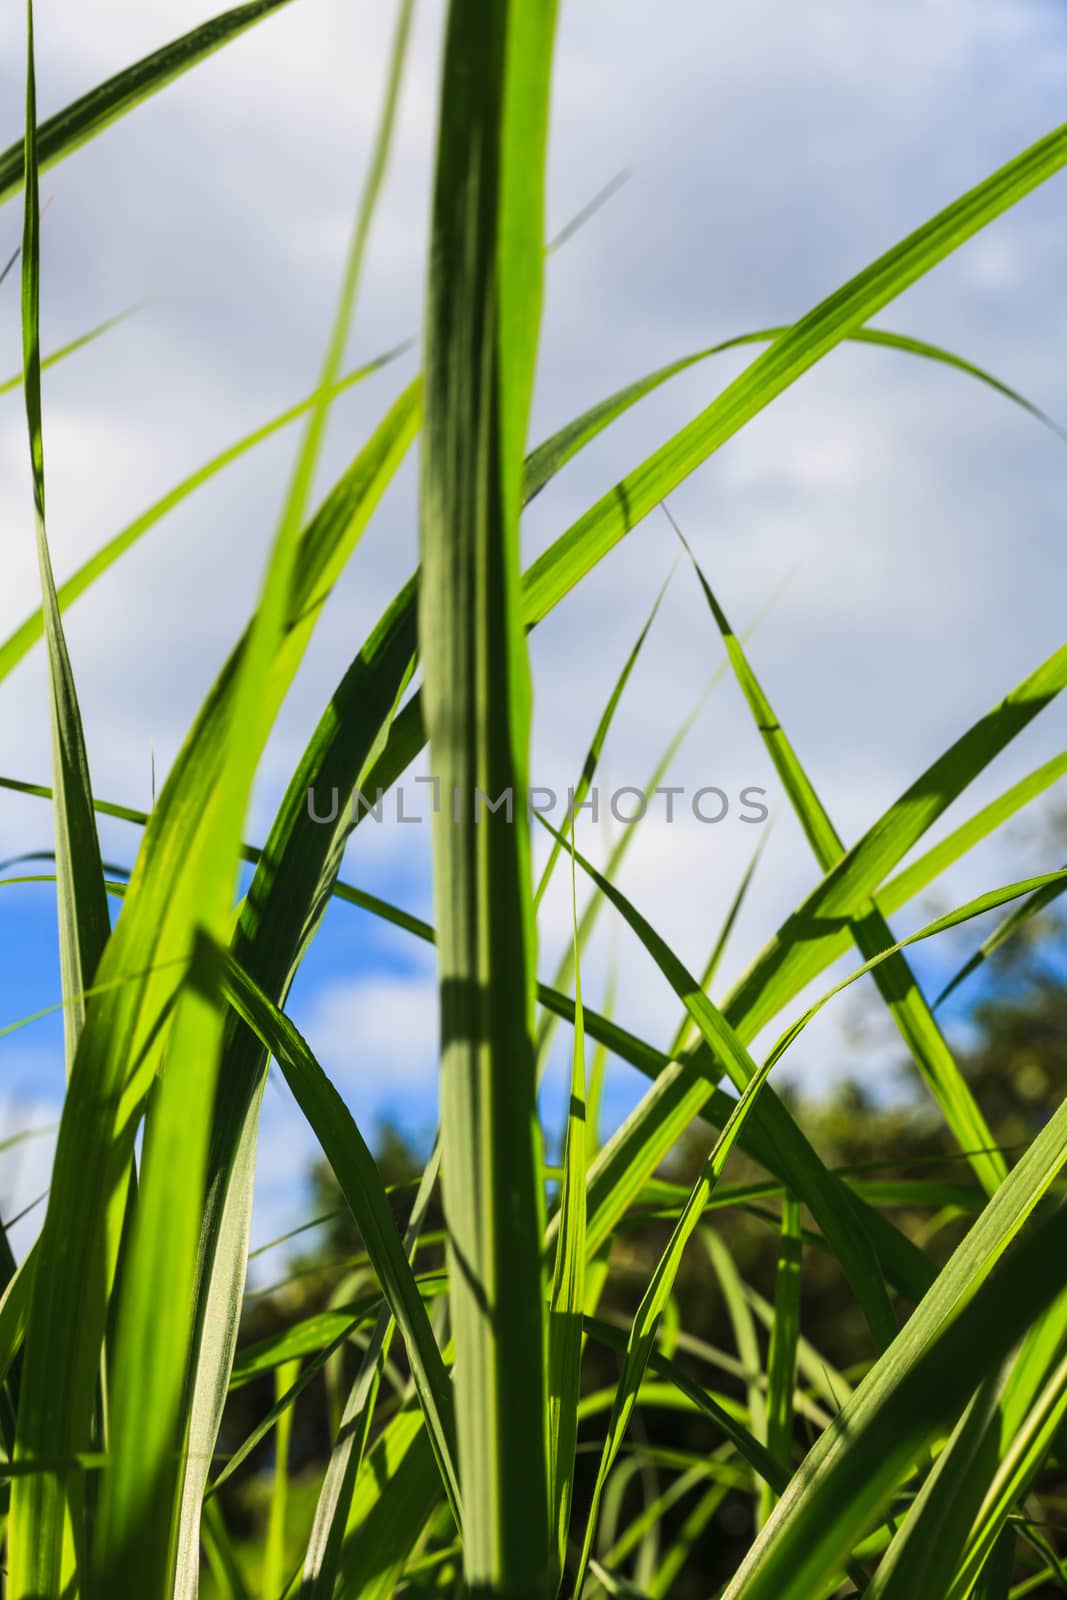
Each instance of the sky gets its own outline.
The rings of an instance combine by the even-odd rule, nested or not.
[[[549,263],[531,444],[626,382],[723,338],[795,319],[916,225],[1058,124],[1067,85],[1067,16],[1045,0],[903,0],[892,8],[843,0],[713,7],[700,0],[569,0],[561,6],[549,165],[548,236],[624,168],[630,181]],[[127,321],[44,376],[49,541],[61,578],[185,474],[314,387],[380,102],[394,8],[346,0],[296,0],[44,176],[42,331],[46,351],[133,306]],[[850,843],[949,742],[1063,641],[1065,443],[999,396],[950,370],[885,350],[839,349],[680,486],[670,504],[735,627],[759,617],[750,658],[840,833]],[[163,521],[66,617],[97,794],[145,808],[252,607],[298,439],[292,429],[249,455]],[[1060,174],[880,314],[876,325],[937,342],[983,366],[1067,422],[1067,178]],[[434,973],[428,950],[347,906],[331,908],[289,1007],[367,1133],[385,1116],[424,1138],[434,1122]],[[535,700],[532,778],[563,792],[576,777],[605,700],[678,551],[665,517],[654,513],[530,637]],[[419,334],[444,5],[420,0],[393,151],[348,352],[353,366]],[[353,653],[416,561],[415,457],[392,486],[324,614],[262,764],[247,835],[260,841],[306,739]],[[685,788],[763,786],[777,816],[721,971],[723,991],[819,876],[735,687],[723,679],[670,771]],[[635,828],[620,885],[690,966],[700,970],[762,829],[743,824],[736,803],[720,825],[657,813]],[[602,786],[640,785],[722,659],[717,634],[691,570],[675,569],[604,754]],[[37,0],[38,103],[42,119],[117,70],[213,14],[194,0]],[[693,367],[615,425],[535,501],[523,523],[525,561],[704,406],[750,358],[744,351]],[[26,427],[17,391],[0,396],[0,639],[38,603]],[[54,897],[40,885],[0,896],[0,1027],[58,999]],[[63,1086],[61,1031],[53,1016],[0,1036],[0,1139],[55,1124]],[[882,1031],[857,1047],[855,990],[827,1010],[782,1068],[816,1093],[849,1074],[875,1094],[892,1092],[899,1051]],[[264,1110],[255,1231],[259,1244],[302,1219],[312,1143],[282,1085],[272,1082]],[[616,962],[619,1021],[661,1045],[676,1025],[678,1004],[627,930],[605,913],[583,977],[594,1006]],[[348,850],[344,876],[426,917],[432,912],[428,828],[365,823]],[[980,890],[1052,865],[1039,814],[986,844],[893,925],[902,933]],[[0,685],[0,775],[47,783],[50,766],[45,665],[39,648]],[[324,494],[417,366],[417,349],[336,402],[316,490]],[[938,825],[941,833],[1064,745],[1064,710],[1054,705]],[[0,1152],[0,1212],[10,1218],[47,1186],[48,1132]],[[1,144],[22,136],[24,44],[17,7],[0,17]],[[0,794],[0,859],[50,846],[51,818],[42,801]],[[542,910],[540,972],[549,975],[569,934],[569,881],[560,871]],[[16,273],[0,289],[0,378],[21,365]],[[916,968],[931,989],[974,947],[977,933],[922,952]],[[103,822],[104,855],[128,866],[138,847],[136,828]],[[617,1118],[643,1086],[621,1065],[610,1076],[607,1112]],[[563,1092],[557,1061],[546,1082],[546,1122],[558,1126]],[[0,257],[19,242],[18,201],[0,214]],[[586,847],[602,857],[610,829],[583,824]],[[33,1213],[14,1232],[22,1248],[36,1226]],[[962,1002],[952,1037],[967,1036]]]

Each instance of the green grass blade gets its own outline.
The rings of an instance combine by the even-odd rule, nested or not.
[[[565,466],[590,438],[675,376],[713,357],[748,345],[777,343],[791,331],[787,324],[733,336],[717,344],[667,364],[619,390],[548,438],[530,457],[527,472],[528,498],[533,498],[549,480]],[[859,328],[846,335],[848,341],[899,351],[952,368],[979,381],[1017,405],[1061,438],[1067,437],[1062,428],[1037,405],[993,375],[969,361],[938,346],[884,329]]]
[[[139,307],[132,307],[101,323],[40,360],[40,371],[42,372],[87,346],[132,316]],[[0,395],[21,387],[24,381],[23,374],[20,373],[0,383]]]
[[[586,1073],[575,870],[572,857],[572,921],[575,969],[575,1017],[571,1074],[554,1268],[549,1299],[548,1334],[548,1441],[552,1527],[555,1536],[560,1586],[566,1561],[577,1438],[577,1411],[580,1391],[582,1346],[582,1319],[585,1308],[586,1268]]]
[[[829,1591],[850,1550],[876,1520],[894,1490],[929,1439],[958,1415],[982,1379],[992,1371],[1064,1285],[1067,1208],[1060,1207],[1025,1239],[991,1279],[983,1284],[947,1326],[928,1312],[927,1305],[941,1309],[940,1283],[816,1445],[727,1589],[727,1600],[806,1600]],[[986,1216],[997,1213],[1016,1173],[1012,1173],[987,1207]],[[968,1253],[969,1239],[956,1254]]]
[[[757,1437],[767,1439],[767,1410],[763,1379],[763,1366],[755,1320],[745,1293],[743,1281],[735,1261],[724,1241],[711,1228],[702,1228],[701,1234],[723,1294],[745,1383],[749,1425]]]
[[[176,1600],[185,1600],[197,1592],[199,1508],[213,1445],[219,1429],[235,1341],[237,1312],[243,1292],[259,1106],[266,1062],[258,1048],[228,1029],[223,1039],[223,1075],[207,1169],[207,1205],[198,1237],[198,1300],[195,1311],[189,1378],[191,1423],[179,1521]],[[355,221],[337,313],[318,388],[308,402],[267,426],[270,432],[306,409],[310,414],[283,521],[292,532],[302,521],[326,424],[330,399],[353,379],[337,379],[376,207],[383,183],[394,129],[413,13],[412,0],[400,1],[378,129]],[[269,859],[255,879],[239,920],[236,944],[238,959],[245,953],[250,927],[261,926],[264,879],[275,894],[287,886],[278,883]],[[270,998],[284,999],[286,981],[270,986]],[[234,448],[239,451],[265,435],[260,431]],[[264,976],[265,961],[253,962],[253,975]]]
[[[325,1154],[357,1222],[385,1294],[403,1334],[445,1487],[456,1509],[459,1503],[453,1434],[451,1386],[373,1158],[345,1104],[292,1024],[231,958],[226,965],[225,987],[230,1002],[275,1058]]]
[[[763,1125],[776,1151],[779,1172],[812,1209],[853,1285],[877,1338],[886,1344],[895,1330],[895,1321],[873,1252],[857,1223],[856,1202],[823,1166],[784,1107],[771,1093],[762,1099]],[[703,993],[696,980],[621,892],[577,853],[575,858],[635,933],[681,1001],[700,1032],[706,1054],[699,1076],[690,1069],[690,1080],[695,1079],[697,1110],[707,1100],[718,1076],[725,1070],[740,1091],[757,1072],[756,1066],[728,1020]],[[658,1118],[657,1109],[661,1083],[674,1090],[666,1068],[645,1102],[639,1151],[632,1150],[632,1118],[627,1120],[603,1149],[590,1171],[588,1248],[595,1251],[696,1111],[681,1122]],[[656,1152],[654,1159],[649,1156],[650,1143]]]
[[[1063,1264],[1054,1265],[1056,1243],[1067,1221],[1062,1205],[1043,1231],[1023,1242],[998,1274],[995,1268],[1063,1167],[1067,1152],[1067,1106],[1060,1107],[1001,1185],[894,1342],[855,1391],[837,1419],[810,1451],[802,1474],[793,1480],[728,1590],[730,1597],[787,1596],[811,1600],[872,1521],[885,1496],[927,1436],[947,1419],[951,1425],[976,1386],[1057,1293]],[[812,1558],[820,1576],[805,1563]],[[899,1423],[901,1435],[888,1439]],[[934,1373],[928,1386],[923,1370]]]
[[[244,454],[311,410],[320,401],[320,389],[240,439],[183,479],[104,545],[58,588],[58,602],[61,610],[66,610],[152,528],[196,490]],[[25,620],[0,646],[0,680],[7,676],[43,634],[43,614],[39,611]],[[407,347],[399,347],[353,371],[328,388],[327,395],[331,399],[380,370]]]
[[[1067,164],[1067,129],[1066,125],[1047,135],[931,219],[810,311],[743,372],[716,400],[592,507],[532,565],[526,586],[527,620],[540,619],[647,514],[726,441],[845,338],[974,235]]]
[[[1051,884],[1037,891],[1024,904],[1013,909],[999,924],[942,990],[935,1003],[935,1008],[940,1006],[956,988],[1011,939],[1033,918],[1038,915],[1057,899],[1067,888],[1067,882]]]
[[[684,1250],[697,1226],[708,1197],[716,1185],[744,1123],[765,1084],[771,1063],[769,1059],[760,1070],[754,1068],[688,1199],[665,1251],[661,1255],[636,1313],[628,1339],[623,1373],[617,1388],[604,1449],[598,1469],[575,1587],[576,1600],[580,1598],[592,1548],[600,1499],[607,1476],[618,1454],[653,1348],[657,1328],[676,1279]],[[727,1036],[709,1001],[691,995],[692,1013],[710,1045],[728,1048]]]
[[[43,171],[96,136],[101,131],[261,19],[280,9],[289,0],[253,0],[219,15],[115,75],[43,123],[39,131],[39,170]],[[23,181],[22,146],[17,142],[0,155],[0,204],[18,190]]]
[[[288,1516],[289,1481],[289,1452],[292,1428],[292,1409],[290,1405],[279,1415],[275,1437],[275,1463],[263,1563],[262,1600],[274,1600],[285,1591],[286,1584],[286,1528]],[[297,1380],[299,1373],[299,1363],[285,1363],[276,1371],[276,1398],[280,1399]]]
[[[976,1174],[991,1193],[1007,1171],[995,1149],[993,1137],[913,975],[902,956],[875,968],[875,982],[925,1083],[938,1104],[961,1149],[978,1153],[971,1158]],[[665,512],[690,557],[754,721],[823,873],[830,872],[843,858],[846,850],[766,695],[690,547],[664,503]],[[873,902],[864,904],[852,923],[854,939],[861,954],[869,959],[895,942],[890,928]]]
[[[1060,693],[1067,682],[1067,647],[1059,648],[938,758],[866,833],[785,922],[723,1002],[723,1012],[742,1039],[750,1039],[843,950],[841,931],[892,869],[944,811],[1005,747]],[[598,1196],[590,1195],[590,1236],[595,1238],[600,1198],[610,1207],[612,1196],[634,1195],[653,1172],[668,1149],[710,1100],[714,1083],[690,1051],[677,1063],[627,1047],[626,1058],[656,1078],[654,1086],[605,1147],[590,1174]],[[896,1268],[920,1285],[912,1270],[921,1264],[895,1229],[879,1237],[879,1252],[891,1247]],[[848,1274],[868,1314],[876,1310],[878,1286],[861,1278],[863,1251]],[[762,1159],[784,1179],[784,1170],[772,1147]],[[979,835],[1000,816],[999,802],[994,804],[992,821],[982,814]],[[763,1117],[777,1114],[773,1093],[762,1105]],[[843,1237],[835,1247],[843,1264],[851,1246]],[[956,845],[963,850],[970,841],[966,824]],[[864,1216],[864,1228],[875,1226],[873,1212]],[[800,1195],[798,1184],[786,1177],[787,1185]],[[594,1022],[587,1014],[587,1030],[593,1034]],[[912,891],[922,885],[911,879]]]
[[[746,867],[701,976],[700,987],[705,994],[709,993],[739,915],[747,897],[773,825],[773,818],[762,833]],[[691,1018],[685,1013],[669,1050],[670,1058],[676,1059],[697,1034]]]
[[[375,1401],[395,1319],[383,1309],[342,1413],[341,1423],[322,1484],[305,1555],[301,1600],[330,1600],[334,1592],[343,1545],[344,1527],[354,1487],[363,1463]],[[405,1252],[411,1256],[437,1182],[440,1160],[440,1145],[437,1141],[421,1180],[404,1239]]]
[[[570,795],[569,813],[573,818],[585,802],[597,768],[602,750],[620,701],[666,592],[671,574],[657,595],[650,613],[621,670],[602,713],[584,760],[579,778]],[[550,882],[562,846],[559,839],[553,839],[550,853],[535,893],[535,907],[539,906]]]
[[[32,1316],[42,1331],[28,1352],[20,1421],[21,1449],[37,1454],[37,1440],[54,1435],[82,1438],[81,1396],[93,1382],[92,1342],[102,1318],[101,1286],[110,1281],[109,1243],[102,1225],[122,1180],[154,1062],[144,1051],[174,990],[174,960],[187,960],[187,927],[203,912],[193,870],[201,862],[203,837],[213,832],[220,770],[234,752],[228,738],[239,666],[248,654],[246,641],[231,658],[190,734],[149,821],[123,915],[109,946],[99,1025],[82,1036],[85,1072],[74,1076],[60,1131]],[[398,401],[312,521],[301,542],[292,607],[281,644],[267,672],[258,676],[256,720],[272,721],[302,657],[325,598],[409,445],[417,420],[417,392],[411,387]],[[14,1486],[14,1521],[28,1528],[26,1550],[42,1550],[41,1523],[63,1488],[53,1476]],[[92,1107],[111,1106],[111,1124]],[[116,976],[132,971],[140,977],[117,983]]]
[[[794,1422],[794,1395],[796,1386],[799,1334],[801,1243],[800,1207],[793,1196],[786,1194],[783,1199],[781,1233],[776,1275],[774,1305],[768,1359],[767,1448],[787,1474],[791,1472]],[[766,1521],[777,1499],[772,1485],[764,1484],[761,1493],[760,1523]]]
[[[110,919],[94,812],[87,753],[76,689],[59,610],[46,533],[39,324],[40,245],[39,238],[38,153],[32,7],[28,3],[24,223],[22,257],[22,317],[24,388],[32,470],[37,549],[48,657],[51,720],[56,864],[61,974],[64,996],[71,1002],[63,1007],[67,1065],[69,1074],[84,1019],[84,1003],[78,999],[90,987],[110,933]]]
[[[547,1593],[550,1556],[541,1245],[543,1207],[532,1038],[534,943],[526,804],[530,690],[520,614],[518,535],[523,453],[539,327],[542,264],[543,160],[555,6],[453,0],[448,13],[432,231],[420,520],[422,567],[419,623],[432,768],[445,798],[433,830],[442,1026],[441,1121],[444,1202],[449,1236],[458,1441],[464,1507],[464,1573],[472,1592],[533,1597]],[[473,815],[476,789],[493,800],[511,790],[518,811]],[[462,818],[454,823],[450,799],[459,790]]]

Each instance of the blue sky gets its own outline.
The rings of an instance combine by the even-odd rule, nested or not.
[[[1067,24],[1059,7],[1034,0],[907,0],[893,8],[836,0],[716,8],[697,0],[573,0],[562,8],[549,186],[550,233],[623,166],[635,171],[622,193],[550,264],[534,439],[652,366],[739,332],[792,319],[933,211],[1058,123],[1067,83]],[[47,375],[44,412],[51,540],[61,576],[200,461],[302,395],[313,384],[377,108],[392,8],[337,0],[300,0],[53,171],[43,241],[45,346],[55,346],[127,306],[147,302],[122,328]],[[840,350],[689,480],[671,502],[733,621],[744,625],[788,575],[784,594],[753,640],[753,661],[843,836],[853,839],[947,743],[1062,641],[1064,446],[1003,400],[956,375],[894,354]],[[98,793],[129,805],[148,805],[152,756],[162,777],[252,603],[295,440],[288,434],[249,457],[175,514],[70,613],[68,627]],[[1061,419],[1067,418],[1067,179],[1059,176],[882,314],[881,325],[938,341],[993,370]],[[428,952],[350,908],[334,907],[297,986],[291,1008],[365,1125],[384,1113],[424,1130],[433,1109],[433,974]],[[536,779],[565,789],[576,773],[605,697],[675,556],[669,528],[651,517],[533,637]],[[423,0],[405,89],[400,130],[351,342],[356,362],[419,329],[442,5]],[[331,603],[268,750],[248,832],[262,838],[288,771],[350,656],[415,561],[414,463],[390,492]],[[641,824],[622,886],[698,969],[747,862],[752,829],[700,825]],[[720,654],[693,576],[679,569],[628,692],[604,764],[607,785],[641,784]],[[37,22],[41,115],[211,13],[199,3],[39,0]],[[733,355],[688,373],[620,423],[535,502],[523,531],[530,557],[715,394],[745,359]],[[56,999],[55,930],[48,890],[27,887],[0,898],[0,1024]],[[1,635],[36,603],[32,512],[19,398],[0,396]],[[677,784],[777,787],[736,690],[721,685],[676,764]],[[0,1134],[53,1120],[62,1083],[60,1032],[54,1018],[0,1038]],[[816,877],[799,830],[781,817],[723,971],[728,984]],[[426,916],[431,909],[426,830],[366,826],[350,847],[346,876]],[[264,1121],[258,1239],[298,1219],[310,1144],[282,1091],[270,1093]],[[49,763],[44,667],[38,653],[0,686],[0,774],[47,782]],[[807,1034],[792,1069],[817,1087],[848,1070],[882,1090],[894,1049],[851,1050],[839,1026],[859,1001],[847,999]],[[1017,834],[991,842],[898,926],[1043,864],[1040,844]],[[412,355],[337,404],[320,484],[328,487],[415,364]],[[677,1006],[642,954],[619,932],[620,1020],[659,1042],[671,1034]],[[946,828],[1064,744],[1063,711],[1044,715],[944,822]],[[0,796],[0,858],[49,844],[49,814],[40,801]],[[8,1216],[47,1182],[47,1140],[0,1157],[0,1199]],[[5,142],[20,136],[21,19],[10,9],[0,22]],[[543,914],[541,971],[549,973],[568,930],[565,873]],[[17,295],[11,278],[0,292],[0,362],[19,367]],[[595,1005],[613,944],[607,916],[587,976]],[[106,823],[105,853],[131,862],[137,831]],[[971,946],[964,940],[921,959],[932,983]],[[0,217],[0,255],[18,242],[18,207]],[[618,1070],[610,1104],[616,1114],[640,1088]]]

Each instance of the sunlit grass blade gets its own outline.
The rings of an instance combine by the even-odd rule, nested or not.
[[[575,1016],[572,1059],[555,1259],[549,1298],[548,1329],[548,1440],[551,1514],[558,1566],[557,1591],[562,1581],[566,1561],[577,1438],[577,1410],[581,1383],[582,1319],[585,1308],[586,1266],[586,1069],[578,935],[577,895],[573,857],[571,863],[572,917],[575,970]]]
[[[780,1171],[811,1208],[854,1287],[877,1338],[886,1344],[895,1330],[895,1321],[872,1247],[857,1226],[856,1202],[823,1166],[784,1107],[771,1093],[762,1098],[763,1126],[772,1137]],[[708,1099],[718,1076],[726,1072],[740,1091],[758,1071],[738,1035],[665,943],[621,892],[576,852],[575,857],[603,895],[614,905],[670,984],[700,1032],[707,1059],[702,1062],[697,1082],[702,1090],[697,1109]],[[670,1130],[654,1160],[646,1165],[644,1147],[635,1161],[628,1147],[631,1123],[629,1118],[601,1151],[589,1174],[589,1249],[597,1249],[690,1118],[685,1123]],[[658,1088],[667,1078],[666,1070],[641,1106],[656,1108]]]
[[[84,1004],[76,998],[90,987],[110,933],[110,919],[94,811],[87,752],[75,684],[58,605],[46,532],[39,320],[40,263],[37,124],[32,7],[28,3],[25,162],[25,199],[22,256],[22,320],[24,389],[32,471],[37,550],[48,658],[60,960],[64,996],[72,1002],[63,1007],[67,1065],[69,1074],[84,1018]]]
[[[539,620],[635,526],[716,450],[845,338],[970,238],[1067,164],[1067,125],[1041,139],[901,241],[800,319],[705,409],[597,502],[532,565],[526,585],[527,620]]]
[[[773,819],[761,833],[730,904],[700,979],[700,986],[705,995],[709,993],[759,865],[760,860],[770,838]],[[685,1013],[668,1053],[675,1060],[693,1039],[696,1031],[691,1018]]]
[[[233,1352],[233,1332],[245,1271],[259,1085],[251,1090],[234,1149],[220,1171],[213,1157],[218,1139],[200,1136],[206,1189],[216,1200],[209,1217],[198,1214],[194,1283],[207,1292],[188,1328],[185,1379],[189,1410],[188,1437],[180,1488],[175,1560],[179,1595],[195,1593],[200,1498],[218,1426]],[[255,730],[254,648],[261,637],[265,660],[299,585],[300,535],[350,329],[373,219],[387,168],[411,26],[413,0],[400,0],[379,124],[353,226],[333,324],[279,524],[260,607],[249,640],[249,660],[244,661],[237,683],[234,727],[245,718]],[[224,1019],[213,1043],[223,1057],[227,1038]],[[242,848],[239,830],[228,842],[237,862]],[[231,814],[230,821],[240,829],[242,817]],[[203,1107],[209,1127],[211,1106]],[[216,929],[225,938],[230,926]]]
[[[874,969],[875,982],[923,1079],[940,1108],[961,1149],[982,1152],[972,1157],[975,1172],[991,1193],[1007,1171],[994,1148],[995,1141],[904,957],[895,957]],[[664,502],[664,510],[689,556],[759,733],[823,873],[829,873],[846,856],[844,846],[765,693],[688,543]],[[873,901],[859,907],[851,926],[859,953],[869,959],[895,942],[889,927]]]
[[[774,1306],[767,1366],[768,1378],[767,1405],[767,1448],[786,1472],[791,1472],[794,1416],[794,1393],[796,1388],[801,1276],[801,1226],[800,1207],[792,1195],[783,1196],[781,1233],[775,1284]],[[764,1522],[778,1499],[771,1485],[764,1484],[761,1494],[760,1522]]]
[[[43,171],[96,136],[99,132],[257,22],[286,5],[289,0],[252,0],[219,15],[116,74],[40,125],[39,136],[39,170]],[[23,175],[21,144],[14,144],[0,155],[0,204],[21,186]]]
[[[532,1037],[534,945],[526,800],[529,735],[529,685],[520,606],[518,536],[523,458],[539,331],[543,226],[543,166],[555,6],[453,0],[448,11],[433,215],[425,364],[426,392],[420,511],[421,579],[419,621],[431,758],[445,800],[432,830],[441,1009],[441,1125],[444,1204],[448,1229],[466,1583],[475,1594],[538,1595],[547,1590],[550,1554],[541,1247],[543,1206]],[[510,792],[516,812],[474,814],[477,790],[492,800]],[[461,815],[453,820],[453,792],[459,791]]]

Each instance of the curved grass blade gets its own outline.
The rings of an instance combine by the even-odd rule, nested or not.
[[[749,1040],[842,951],[851,918],[897,863],[976,776],[1060,693],[1067,682],[1067,647],[1063,645],[935,761],[876,822],[790,916],[725,999],[722,1011],[742,1039]],[[617,1034],[613,1047],[656,1080],[653,1087],[604,1148],[591,1173],[590,1236],[595,1238],[599,1196],[635,1195],[688,1124],[710,1103],[715,1083],[691,1051],[674,1063],[655,1052],[651,1056]],[[929,1281],[929,1262],[910,1248],[896,1229],[883,1230],[875,1212],[866,1211],[861,1225],[877,1239],[880,1258],[921,1295]],[[877,1287],[848,1272],[869,1318],[877,1303]],[[786,1175],[772,1145],[759,1158],[799,1195],[802,1188]],[[983,832],[1002,815],[998,801],[975,821]],[[970,824],[959,830],[952,848],[967,848]],[[760,1107],[764,1116],[777,1114],[773,1093]],[[909,871],[899,876],[914,893],[921,885]],[[932,874],[943,863],[935,846],[928,868]],[[594,1021],[587,1015],[587,1029],[593,1034]],[[1041,783],[1048,778],[1048,768],[1041,770]]]
[[[845,338],[988,224],[1067,164],[1067,128],[1066,124],[1035,143],[893,247],[804,316],[722,392],[717,399],[592,507],[531,566],[525,589],[527,621],[539,620],[651,510],[733,435]]]
[[[857,1202],[824,1167],[784,1107],[772,1094],[762,1097],[763,1125],[775,1150],[777,1170],[811,1208],[855,1290],[876,1336],[886,1344],[895,1330],[895,1321],[873,1252],[858,1222]],[[758,1070],[737,1034],[682,964],[631,903],[576,851],[575,858],[628,924],[679,997],[700,1033],[707,1060],[700,1062],[699,1077],[691,1066],[688,1073],[700,1090],[697,1109],[708,1099],[717,1078],[724,1069],[741,1092]],[[673,1135],[651,1164],[635,1161],[626,1147],[633,1119],[628,1119],[603,1150],[589,1173],[589,1249],[597,1249],[674,1140]],[[673,1085],[666,1068],[642,1106],[655,1108],[661,1084]]]
[[[904,957],[895,957],[875,968],[875,982],[923,1079],[940,1108],[961,1149],[981,1152],[972,1157],[972,1166],[988,1192],[993,1192],[1007,1170],[994,1148],[995,1141]],[[830,872],[846,856],[844,846],[788,738],[689,545],[664,502],[665,513],[689,556],[760,735],[823,872]],[[868,900],[852,921],[852,934],[860,954],[869,959],[894,943],[892,932],[875,904]]]
[[[546,440],[530,457],[527,470],[527,498],[531,500],[596,433],[674,377],[712,357],[755,344],[772,344],[784,338],[791,330],[788,324],[743,333],[671,362],[620,389]],[[950,367],[996,391],[1061,438],[1067,440],[1065,430],[1037,405],[981,367],[934,344],[887,330],[859,327],[846,335],[846,341],[894,350]]]
[[[513,0],[487,9],[476,0],[453,0],[448,11],[433,214],[427,324],[424,447],[421,478],[419,635],[424,664],[431,759],[447,805],[434,819],[433,850],[441,1014],[441,1127],[444,1201],[448,1232],[459,1454],[464,1509],[464,1577],[474,1594],[533,1595],[547,1590],[550,1554],[541,1247],[543,1206],[532,1037],[534,944],[526,799],[529,734],[529,681],[520,610],[518,531],[524,449],[539,333],[543,255],[543,167],[556,4]],[[518,809],[513,819],[494,811],[475,820],[476,790],[493,799],[510,793]],[[454,822],[449,801],[458,790],[463,814]]]
[[[999,949],[1018,933],[1028,922],[1057,900],[1067,888],[1067,883],[1053,883],[1038,891],[1022,905],[1015,908],[999,924],[943,989],[935,1002],[935,1009],[941,1006],[951,993]]]
[[[700,980],[700,987],[705,994],[709,993],[739,915],[749,892],[757,867],[768,842],[773,822],[773,817],[756,844],[737,890],[728,908],[727,913]],[[683,1017],[669,1051],[670,1059],[677,1059],[685,1048],[692,1042],[697,1030],[687,1012]]]
[[[38,137],[39,171],[43,171],[96,136],[99,132],[260,20],[283,7],[289,0],[253,0],[219,15],[115,75],[41,124]],[[0,154],[0,204],[16,192],[23,182],[22,147],[18,142]]]

